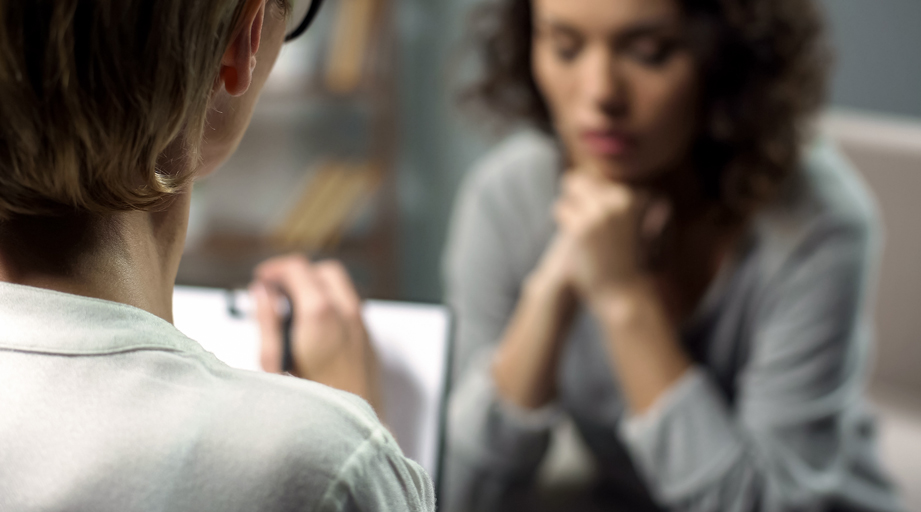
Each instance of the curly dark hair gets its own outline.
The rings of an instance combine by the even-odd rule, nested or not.
[[[824,101],[830,52],[825,40],[823,18],[813,0],[677,0],[683,9],[689,42],[701,72],[702,88],[700,125],[691,157],[707,195],[724,214],[738,220],[748,218],[759,206],[771,199],[786,179],[796,171],[812,117]],[[552,117],[537,87],[531,68],[532,18],[531,0],[493,0],[476,11],[472,24],[483,77],[464,93],[464,100],[473,100],[507,121],[525,121],[552,135]]]

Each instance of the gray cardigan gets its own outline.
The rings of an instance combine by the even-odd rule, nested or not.
[[[636,510],[663,508],[682,511],[899,510],[901,506],[876,459],[874,423],[861,402],[871,353],[872,323],[868,301],[873,289],[880,242],[876,208],[858,175],[830,144],[821,142],[811,149],[802,171],[777,201],[757,216],[736,256],[724,266],[691,320],[681,328],[681,338],[697,365],[643,417],[630,415],[620,391],[617,376],[609,365],[599,326],[584,312],[570,333],[558,373],[559,391],[556,403],[540,411],[521,411],[498,399],[489,371],[491,358],[516,305],[522,282],[537,264],[555,230],[550,211],[557,195],[561,158],[553,141],[534,132],[515,135],[489,155],[467,179],[457,203],[445,263],[449,303],[458,315],[454,391],[450,404],[444,508],[450,512],[507,510],[512,497],[527,492],[548,445],[550,430],[563,414],[570,416],[599,463],[610,502]]]

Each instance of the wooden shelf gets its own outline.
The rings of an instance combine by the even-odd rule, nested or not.
[[[317,210],[303,207],[304,199],[314,196],[306,189],[317,170],[332,167],[352,168],[363,165],[375,168],[377,190],[372,204],[375,211],[365,214],[361,231],[343,225],[338,237],[342,242],[316,257],[334,257],[345,262],[365,297],[388,299],[399,297],[398,218],[395,177],[397,146],[396,34],[392,16],[392,0],[330,0],[324,7],[315,34],[287,56],[290,73],[268,86],[255,111],[251,125],[238,150],[223,168],[197,186],[196,195],[205,217],[203,234],[188,248],[181,264],[178,279],[179,284],[218,287],[239,287],[248,284],[253,268],[264,259],[291,251],[273,240],[272,233],[295,212]],[[335,32],[360,26],[366,33],[360,36]],[[333,57],[352,61],[331,66]],[[308,59],[309,65],[299,66],[294,57]],[[344,14],[358,16],[353,21],[338,19]]]

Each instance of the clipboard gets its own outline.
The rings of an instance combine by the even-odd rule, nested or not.
[[[378,301],[366,301],[363,310],[363,317],[380,364],[381,420],[387,425],[406,456],[423,466],[439,489],[444,443],[444,429],[451,354],[451,315],[447,308],[439,305]],[[246,291],[176,286],[173,299],[174,326],[229,366],[243,370],[262,371],[259,362],[259,329],[252,315],[252,303]]]

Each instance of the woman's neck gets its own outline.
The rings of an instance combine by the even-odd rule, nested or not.
[[[77,215],[53,218],[24,217],[0,223],[0,281],[30,286],[122,303],[143,309],[168,321],[172,321],[172,299],[173,287],[184,243],[189,211],[190,193],[176,195],[169,205],[155,212],[123,212],[105,216]]]
[[[679,324],[686,319],[697,309],[700,301],[736,248],[745,226],[742,221],[730,221],[721,216],[718,205],[707,197],[698,175],[691,167],[687,167],[663,175],[659,181],[649,184],[649,189],[653,194],[667,199],[671,207],[670,227],[663,242],[667,251],[657,276],[660,292],[674,321]]]
[[[689,165],[683,165],[673,170],[663,173],[646,185],[656,195],[667,198],[672,207],[673,212],[683,221],[696,220],[707,212],[713,205],[712,201],[708,201],[698,173]]]

